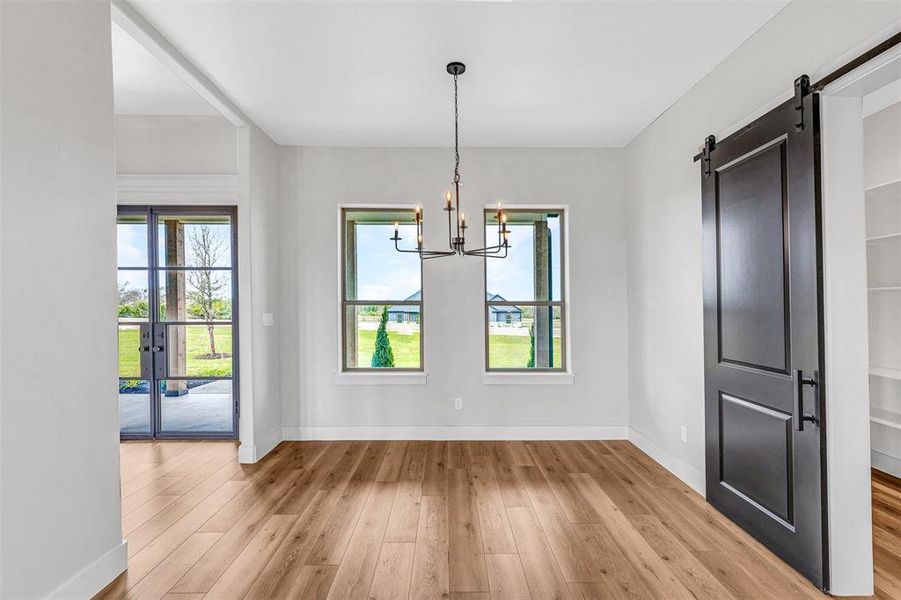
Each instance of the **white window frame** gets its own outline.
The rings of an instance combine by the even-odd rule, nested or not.
[[[418,322],[420,327],[420,368],[392,368],[388,369],[360,368],[345,369],[345,338],[346,302],[344,286],[345,278],[344,263],[345,241],[344,237],[345,215],[347,211],[369,210],[376,211],[415,211],[416,204],[386,204],[354,203],[352,204],[339,204],[337,208],[336,228],[337,232],[337,261],[336,278],[339,314],[336,321],[337,329],[337,369],[334,380],[337,385],[423,385],[427,383],[427,373],[425,369],[424,334],[424,315],[425,293],[423,289],[422,262],[420,260],[420,317]]]
[[[483,370],[482,381],[484,385],[572,385],[575,379],[571,329],[570,325],[573,320],[573,304],[570,292],[570,222],[572,218],[572,209],[566,204],[504,204],[505,209],[513,211],[559,212],[562,216],[561,237],[561,284],[562,326],[564,363],[562,369],[488,369],[488,321],[490,317],[488,313],[487,264],[483,266],[483,282],[484,342]],[[496,211],[496,204],[484,204],[483,219],[486,211]],[[482,261],[494,260],[486,258]]]

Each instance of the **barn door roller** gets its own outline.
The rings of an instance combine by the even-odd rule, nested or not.
[[[810,93],[810,79],[808,75],[804,74],[797,78],[794,82],[794,89],[795,109],[798,113],[798,119],[795,125],[795,129],[798,133],[804,130],[804,97]]]
[[[795,79],[793,86],[794,92],[794,107],[797,112],[798,117],[795,123],[795,130],[798,132],[803,131],[805,127],[803,101],[806,96],[816,89],[811,83],[808,75],[804,74]],[[704,144],[700,152],[693,157],[694,162],[702,160],[704,178],[710,177],[711,172],[710,159],[712,151],[716,148],[716,139],[714,135],[708,135],[705,139]],[[730,139],[734,135],[742,133],[754,127],[756,121],[744,127],[740,130],[726,139]]]

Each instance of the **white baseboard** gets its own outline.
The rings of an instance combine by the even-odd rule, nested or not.
[[[884,472],[901,479],[901,459],[892,456],[875,450],[871,450],[871,466],[876,469]]]
[[[626,426],[601,425],[597,426],[404,426],[340,427],[319,426],[305,427],[286,427],[282,429],[282,439],[287,440],[480,440],[602,440],[606,439],[617,440],[627,439],[628,430]]]
[[[123,539],[120,543],[83,569],[48,595],[47,600],[71,600],[91,598],[101,591],[107,585],[127,569],[127,541]]]
[[[249,446],[245,444],[240,445],[238,451],[238,461],[242,464],[251,464],[260,460],[278,445],[283,439],[283,428],[277,427],[264,436],[257,445]]]
[[[704,473],[698,470],[684,461],[674,456],[652,441],[643,434],[630,427],[627,438],[638,448],[703,496],[705,495],[706,484]]]

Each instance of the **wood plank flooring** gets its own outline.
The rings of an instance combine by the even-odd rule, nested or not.
[[[901,480],[873,469],[873,486],[874,564],[876,597],[880,599],[901,599]]]
[[[355,441],[351,442],[285,442],[256,465],[237,465],[235,444],[222,442],[130,442],[122,444],[123,525],[129,544],[129,570],[99,593],[98,598],[165,598],[169,600],[240,598],[469,600],[634,599],[784,599],[825,597],[784,563],[704,502],[696,493],[626,441],[490,442]],[[901,598],[901,488],[896,480],[874,475],[876,573],[878,598]]]

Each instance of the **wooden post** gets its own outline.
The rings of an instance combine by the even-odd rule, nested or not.
[[[345,287],[346,299],[351,300],[357,299],[357,268],[355,222],[347,217],[344,228],[344,238],[345,242],[344,257]],[[344,316],[346,320],[345,342],[346,368],[352,368],[357,367],[358,354],[357,317],[359,310],[359,306],[350,306]]]
[[[183,321],[187,319],[185,271],[166,271],[166,309],[165,316],[167,321]],[[164,262],[165,266],[185,266],[185,255],[184,224],[177,219],[169,218],[164,220],[165,235]],[[174,375],[187,375],[186,350],[186,326],[168,327],[168,346],[167,350],[169,367],[169,372]],[[179,396],[187,393],[187,382],[183,380],[167,381],[166,396]]]
[[[542,301],[550,300],[549,271],[549,243],[548,226],[546,221],[535,221],[534,226],[534,278],[535,300]],[[535,368],[551,368],[551,345],[552,307],[534,307],[534,318]]]

